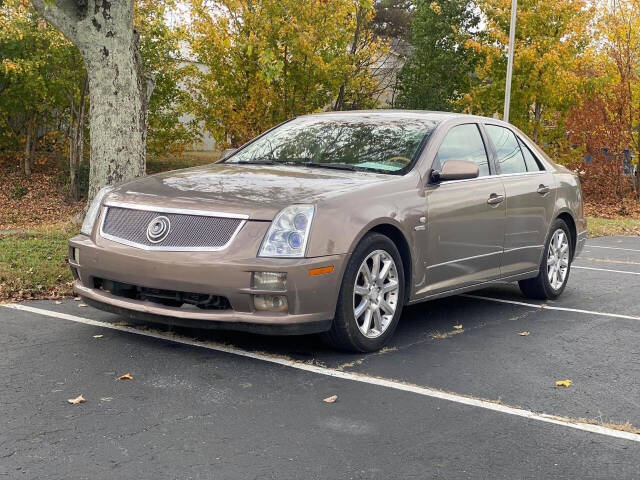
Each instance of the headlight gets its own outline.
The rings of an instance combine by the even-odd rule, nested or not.
[[[112,191],[115,188],[111,186],[106,186],[101,189],[96,195],[86,213],[81,229],[81,233],[90,236],[97,217],[100,210],[100,206],[105,195]]]
[[[314,205],[292,205],[280,211],[274,219],[262,243],[258,256],[263,257],[304,257],[315,209]]]

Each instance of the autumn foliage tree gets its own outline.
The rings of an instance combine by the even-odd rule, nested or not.
[[[79,101],[84,75],[84,67],[79,53],[60,33],[45,22],[26,3],[19,0],[8,0],[0,6],[0,115],[0,146],[6,151],[22,149],[21,162],[23,172],[28,177],[31,173],[36,147],[44,132],[61,118],[65,118]],[[74,136],[77,132],[72,128],[77,125],[70,122],[62,127],[62,135]],[[56,138],[61,145],[63,138]]]
[[[577,74],[580,58],[590,42],[588,26],[594,10],[586,0],[520,0],[518,4],[518,11],[514,52],[514,67],[512,87],[510,121],[532,136],[535,141],[556,147],[565,137],[564,123],[566,112],[579,101],[581,77]],[[511,0],[479,0],[478,4],[487,19],[484,37],[472,39],[466,45],[485,58],[475,70],[479,83],[459,102],[465,111],[491,116],[503,110],[511,5]]]
[[[68,180],[70,196],[76,200],[85,195],[87,162],[89,93],[89,80],[80,51],[57,29],[42,18],[27,0],[5,0],[0,7],[0,148],[7,152],[24,151],[20,156],[24,173],[29,176],[36,147],[68,155]],[[174,5],[173,0],[136,0],[133,21],[139,40],[141,69],[154,75],[155,87],[148,105],[146,128],[147,147],[152,153],[178,152],[190,146],[200,135],[195,121],[184,121],[183,117],[189,112],[190,98],[183,86],[184,80],[190,73],[188,65],[180,60],[180,41],[184,39],[184,30],[169,25],[165,18]]]
[[[293,116],[333,107],[337,109],[374,106],[377,84],[370,67],[386,52],[386,44],[371,35],[368,25],[373,17],[371,0],[263,0],[254,2],[246,0],[222,0],[213,2],[194,0],[193,5],[190,45],[195,57],[202,66],[193,83],[194,105],[198,116],[219,141],[235,146],[241,144],[269,127]]]
[[[618,202],[635,190],[636,196],[639,190],[638,171],[633,183],[629,174],[632,167],[631,153],[640,151],[640,91],[638,74],[640,67],[640,1],[613,1],[600,11],[595,23],[598,34],[597,40],[583,62],[581,73],[585,80],[586,89],[579,105],[570,110],[567,121],[567,127],[571,143],[581,147],[590,159],[589,163],[581,167],[584,188],[587,195],[609,201]]]

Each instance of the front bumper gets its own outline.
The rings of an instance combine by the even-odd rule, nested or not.
[[[147,251],[124,245],[99,237],[94,239],[79,234],[68,242],[71,247],[79,250],[78,261],[70,254],[69,262],[75,275],[74,292],[95,307],[134,319],[201,328],[219,328],[269,334],[295,334],[321,332],[329,329],[334,315],[343,271],[348,255],[335,255],[300,259],[247,257],[247,251],[258,251],[254,245],[217,252],[187,252]],[[104,279],[149,288],[222,296],[229,300],[230,308],[218,310],[165,306],[159,303],[116,295],[96,287],[95,279]],[[251,287],[251,274],[255,271],[287,272],[286,290],[278,291],[259,290]],[[289,307],[287,312],[256,311],[253,305],[253,296],[260,294],[281,295],[286,296]],[[333,265],[334,271],[328,274],[311,276],[308,270]]]

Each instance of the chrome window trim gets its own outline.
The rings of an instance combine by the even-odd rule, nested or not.
[[[102,208],[99,225],[99,233],[101,237],[117,243],[148,251],[192,252],[199,251],[205,251],[212,252],[225,250],[231,244],[247,221],[249,215],[223,213],[199,210],[183,209],[164,207],[154,207],[146,205],[141,205],[122,202],[106,202]],[[156,245],[150,246],[130,241],[105,233],[103,229],[107,211],[109,207],[127,208],[128,209],[149,211],[161,213],[169,213],[191,215],[206,216],[241,219],[240,223],[226,244],[218,247],[167,247]]]
[[[431,184],[437,186],[443,186],[452,184],[456,184],[466,182],[480,181],[488,179],[494,179],[506,177],[524,176],[539,175],[549,173],[549,172],[545,170],[530,172],[524,172],[505,174],[483,176],[470,179],[454,180],[449,181],[441,182],[437,184]]]
[[[533,171],[521,172],[496,175],[499,177],[509,177],[527,175],[533,175],[549,173],[548,171],[544,170],[539,170],[537,171]]]

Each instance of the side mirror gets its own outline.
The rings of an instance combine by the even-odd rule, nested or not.
[[[432,170],[430,177],[432,183],[438,183],[446,181],[469,179],[475,178],[479,176],[479,171],[477,166],[474,162],[459,160],[448,160],[444,165],[441,171],[436,170]]]

